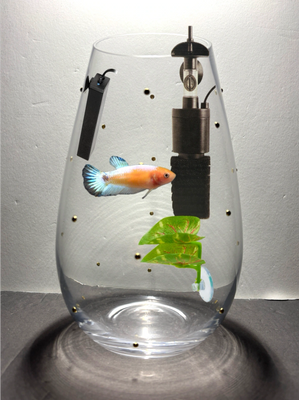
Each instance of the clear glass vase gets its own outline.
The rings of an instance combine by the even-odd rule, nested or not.
[[[80,328],[94,340],[107,349],[119,354],[149,358],[176,355],[197,345],[213,332],[224,319],[234,298],[242,261],[242,223],[236,170],[229,129],[211,43],[199,38],[192,38],[192,31],[189,27],[188,36],[165,34],[134,34],[111,37],[94,43],[85,79],[67,158],[58,217],[56,250],[58,272],[63,296],[68,309]]]

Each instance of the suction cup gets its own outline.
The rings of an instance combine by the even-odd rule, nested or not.
[[[199,293],[201,297],[205,302],[210,302],[213,297],[214,292],[212,276],[206,267],[202,266],[201,269],[201,277],[200,288]]]

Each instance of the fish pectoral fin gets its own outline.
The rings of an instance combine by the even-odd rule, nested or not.
[[[130,165],[122,158],[117,156],[111,156],[109,160],[109,163],[116,169],[122,168]]]
[[[149,189],[147,192],[142,198],[143,199],[154,189]]]
[[[102,193],[106,185],[105,179],[102,178],[107,176],[106,175],[105,173],[101,173],[98,169],[89,164],[86,164],[82,171],[83,181],[85,189],[92,195],[97,197],[102,196]]]

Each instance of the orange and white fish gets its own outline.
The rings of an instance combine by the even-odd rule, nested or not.
[[[86,164],[82,172],[84,181],[84,185],[86,189],[90,194],[98,197],[103,196],[109,196],[121,194],[134,194],[146,190],[149,190],[143,198],[144,198],[154,189],[171,182],[176,176],[173,172],[165,168],[148,165],[139,165],[129,166],[127,162],[120,157],[112,156],[109,161],[110,163],[116,170],[108,172],[101,172],[90,164]]]

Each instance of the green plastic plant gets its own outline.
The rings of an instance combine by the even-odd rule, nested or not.
[[[159,244],[155,248],[148,253],[141,261],[141,262],[173,265],[178,268],[191,268],[197,270],[197,275],[195,283],[200,284],[201,266],[205,261],[201,259],[202,249],[202,244],[196,241],[203,239],[203,237],[197,236],[200,226],[200,219],[193,216],[175,216],[164,218],[154,225],[140,240],[139,245],[150,244]]]

